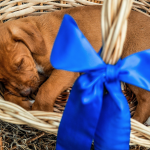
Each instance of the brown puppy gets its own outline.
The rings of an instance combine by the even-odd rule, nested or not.
[[[26,98],[30,93],[35,91],[41,83],[43,83],[39,89],[36,97],[35,102],[32,107],[33,110],[53,111],[53,105],[57,96],[64,90],[70,86],[72,86],[74,82],[79,75],[78,73],[69,72],[55,69],[51,66],[49,59],[54,41],[59,29],[64,14],[70,14],[76,21],[79,27],[83,33],[89,41],[97,53],[102,45],[101,30],[101,25],[100,21],[101,15],[101,6],[87,6],[85,7],[80,7],[76,8],[68,9],[61,11],[50,13],[40,16],[33,17],[29,17],[13,21],[7,22],[0,26],[0,79],[4,84],[6,89],[4,94],[4,98],[9,101],[16,103],[28,110],[30,109],[31,104]],[[126,41],[124,47],[124,51],[122,57],[125,57],[133,53],[150,48],[150,19],[138,12],[132,11],[129,17],[128,29]],[[150,93],[142,89],[129,85],[132,90],[136,95],[138,100],[138,104],[137,109],[135,113],[134,118],[143,123],[150,115]],[[43,78],[48,77],[48,79],[44,82]],[[39,77],[38,71],[41,75]]]

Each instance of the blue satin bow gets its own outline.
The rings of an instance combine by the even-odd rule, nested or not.
[[[79,29],[77,25],[73,19],[69,15],[65,15],[55,41],[51,55],[51,62],[54,68],[59,69],[76,72],[84,72],[85,74],[81,75],[76,81],[74,85],[68,101],[59,127],[57,139],[57,143],[56,150],[90,150],[92,141],[94,140],[94,146],[95,150],[125,150],[129,149],[130,133],[130,113],[128,104],[126,99],[122,93],[120,86],[120,81],[126,82],[145,89],[150,91],[150,69],[143,69],[145,68],[149,68],[150,50],[148,50],[133,54],[122,60],[119,60],[116,65],[109,65],[105,63],[95,51]],[[108,92],[107,94],[103,95],[104,84]]]

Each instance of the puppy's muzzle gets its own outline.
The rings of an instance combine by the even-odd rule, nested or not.
[[[32,90],[30,87],[28,88],[27,88],[21,91],[20,94],[25,97],[31,94]]]

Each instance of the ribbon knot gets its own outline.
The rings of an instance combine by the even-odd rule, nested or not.
[[[115,66],[113,65],[108,64],[106,67],[106,80],[109,84],[109,82],[113,82],[113,81],[117,80],[118,76],[118,72]]]
[[[99,55],[95,51],[88,41],[79,29],[73,18],[68,15],[65,15],[61,25],[52,50],[51,57],[51,63],[54,68],[64,70],[76,72],[84,72],[85,74],[81,75],[75,82],[65,108],[59,128],[58,133],[56,150],[90,150],[92,142],[94,138],[94,146],[95,150],[129,150],[130,132],[130,112],[128,104],[126,99],[123,94],[121,90],[120,81],[122,81],[145,89],[150,91],[150,69],[143,69],[145,68],[149,68],[150,50],[139,52],[131,55],[127,57],[122,60],[119,60],[115,66],[111,65],[106,65]],[[108,92],[106,95],[103,95],[104,84]]]

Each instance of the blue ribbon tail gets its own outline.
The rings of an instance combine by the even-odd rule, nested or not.
[[[80,76],[76,82],[75,83],[72,90],[68,101],[65,108],[59,128],[57,138],[56,150],[90,150],[92,142],[93,141],[95,132],[99,118],[99,117],[101,110],[102,102],[103,88],[103,84],[100,79],[100,77],[98,77],[95,81],[95,78],[91,79],[88,74],[83,74],[85,75]]]
[[[118,81],[114,82],[108,83],[105,82],[106,87],[108,91],[108,94],[105,95],[103,99],[102,109],[96,131],[95,136],[94,142],[94,146],[95,150],[129,150],[130,134],[130,112],[127,100],[126,99],[122,93],[120,86],[120,82]]]
[[[57,36],[54,43],[50,59],[52,66],[57,69],[61,69],[69,71],[78,72],[85,72],[91,70],[97,70],[95,69],[100,68],[104,67],[105,66],[103,61],[99,56],[85,37],[79,29],[76,23],[72,17],[68,15],[65,15],[64,17]]]

